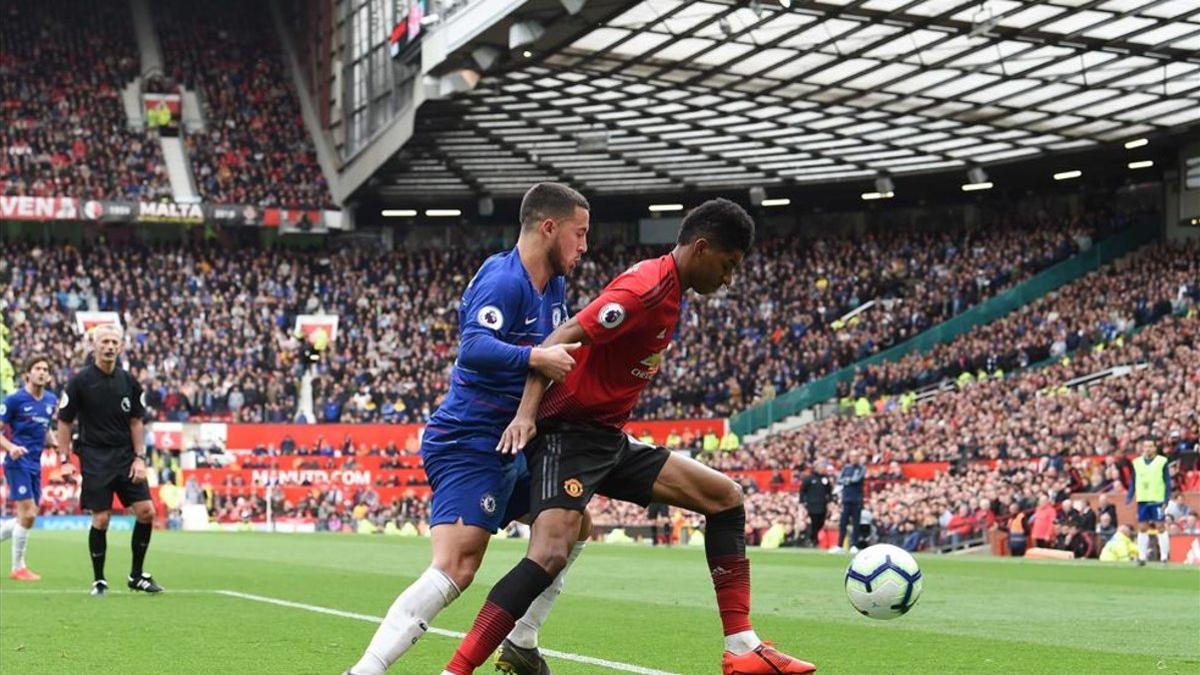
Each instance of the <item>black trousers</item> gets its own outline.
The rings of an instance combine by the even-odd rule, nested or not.
[[[845,541],[848,527],[850,532],[851,540],[848,544],[848,548],[856,545],[859,534],[859,529],[862,507],[862,502],[843,502],[840,516],[838,545],[841,546]]]
[[[809,530],[809,539],[812,546],[816,547],[818,544],[819,533],[823,529],[827,516],[825,511],[809,513],[811,522]]]

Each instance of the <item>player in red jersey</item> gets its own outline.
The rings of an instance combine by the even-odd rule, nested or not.
[[[654,376],[675,332],[684,291],[691,289],[705,296],[732,282],[735,269],[753,243],[754,222],[742,208],[726,199],[708,200],[685,216],[674,251],[662,257],[641,261],[611,282],[599,297],[548,336],[545,346],[581,341],[584,345],[574,353],[577,365],[563,383],[548,391],[549,381],[530,375],[516,416],[501,438],[499,452],[525,451],[531,475],[532,534],[526,557],[493,587],[469,634],[464,639],[444,672],[453,675],[472,673],[497,647],[513,625],[565,565],[587,504],[595,493],[645,506],[652,501],[683,507],[706,516],[705,549],[725,635],[723,673],[743,675],[815,672],[815,666],[779,652],[756,636],[749,619],[750,591],[749,562],[745,555],[745,511],[741,487],[730,478],[690,458],[638,442],[622,430],[643,389]]]

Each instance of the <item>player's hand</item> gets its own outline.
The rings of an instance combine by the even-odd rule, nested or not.
[[[131,466],[130,477],[135,484],[139,484],[145,482],[146,478],[146,468],[143,460],[139,458],[135,458]]]
[[[63,461],[60,468],[60,473],[63,479],[69,479],[73,477],[76,471],[76,467],[68,461]]]
[[[503,433],[496,450],[502,454],[515,454],[521,451],[536,434],[536,422],[531,418],[519,416],[513,419]]]
[[[22,446],[14,446],[8,451],[8,455],[10,459],[15,461],[25,454],[27,453],[27,449]]]
[[[554,382],[562,382],[577,363],[571,353],[578,349],[582,344],[578,342],[573,343],[554,345],[546,348],[536,347],[531,351],[530,362],[531,367]]]

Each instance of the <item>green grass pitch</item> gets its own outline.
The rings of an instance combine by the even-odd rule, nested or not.
[[[264,603],[213,592],[228,590],[377,617],[383,615],[396,594],[428,564],[429,541],[359,536],[156,532],[146,566],[169,591],[157,598],[128,592],[123,583],[129,561],[128,532],[109,535],[108,575],[115,591],[106,599],[89,598],[90,569],[85,532],[36,532],[30,537],[29,564],[44,580],[24,584],[7,579],[10,543],[0,547],[0,673],[339,673],[355,661],[375,629],[365,620]],[[823,673],[1200,673],[1200,569],[1107,566],[1096,563],[1040,563],[979,557],[918,557],[926,577],[924,596],[910,614],[890,622],[875,622],[855,614],[841,589],[846,557],[795,551],[753,551],[753,616],[757,632],[786,651],[815,662]],[[712,591],[701,549],[591,545],[575,566],[543,634],[543,647],[680,674],[718,674],[722,642]],[[489,588],[522,555],[523,542],[495,541],[474,586],[434,621],[436,628],[466,631]],[[438,673],[458,641],[430,633],[392,671],[403,673]],[[596,665],[550,659],[555,675],[616,672]]]

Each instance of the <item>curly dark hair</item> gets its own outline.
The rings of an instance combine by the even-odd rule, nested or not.
[[[739,205],[727,199],[717,198],[706,201],[693,209],[683,219],[678,239],[679,245],[688,245],[700,238],[704,238],[714,246],[722,250],[748,252],[753,243],[755,235],[755,225],[751,216]]]

